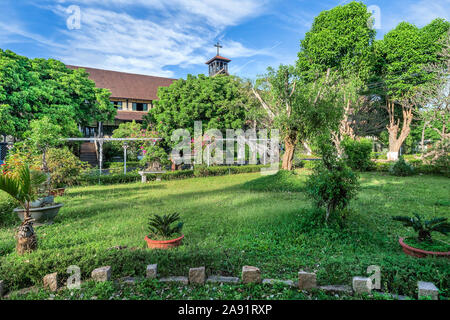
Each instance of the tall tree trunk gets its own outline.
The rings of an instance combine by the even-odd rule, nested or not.
[[[25,206],[24,219],[22,223],[19,227],[17,233],[17,241],[16,250],[19,255],[30,252],[37,249],[37,240],[32,223],[33,220],[30,215],[30,202],[26,202]]]
[[[403,143],[408,136],[410,132],[410,125],[413,119],[413,115],[412,108],[408,106],[402,106],[403,120],[402,128],[400,129],[400,120],[395,118],[395,102],[388,102],[387,107],[388,112],[389,116],[389,123],[387,128],[389,135],[389,151],[387,157],[389,161],[394,161],[398,160],[399,151]],[[399,135],[399,130],[401,131]]]
[[[285,152],[283,156],[282,165],[282,169],[285,170],[292,170],[293,164],[294,153],[297,142],[297,133],[287,135],[284,140],[285,148]]]

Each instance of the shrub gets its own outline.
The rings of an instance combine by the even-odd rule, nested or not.
[[[409,176],[414,174],[414,167],[403,159],[403,157],[399,157],[401,158],[393,164],[389,169],[390,174],[397,176]]]
[[[16,216],[13,213],[13,209],[19,206],[19,204],[16,200],[11,197],[6,195],[7,194],[1,194],[0,197],[0,226],[10,225],[11,224],[17,220],[18,220]]]
[[[66,147],[64,148],[53,148],[48,150],[47,157],[47,166],[50,173],[50,180],[53,188],[57,188],[62,187],[75,185],[80,178],[83,171],[87,169],[88,166],[87,163],[81,161]]]
[[[409,227],[414,229],[414,231],[418,233],[417,240],[420,242],[425,241],[432,242],[432,232],[438,232],[447,235],[450,231],[450,223],[447,222],[448,218],[434,218],[430,220],[425,220],[419,215],[415,213],[415,217],[397,216],[393,217],[393,220],[397,221],[402,222],[405,227]]]
[[[359,188],[358,177],[346,164],[343,160],[338,160],[335,147],[325,141],[318,143],[321,150],[322,159],[319,165],[314,168],[313,174],[309,176],[306,185],[306,190],[307,194],[314,202],[318,208],[326,207],[326,220],[328,220],[329,216],[337,210],[342,210],[346,208],[349,203],[356,195]]]
[[[156,240],[167,240],[173,238],[177,234],[181,233],[182,228],[184,223],[180,221],[179,213],[173,213],[166,215],[160,216],[156,214],[150,217],[149,224],[149,232],[150,230],[149,238]],[[171,226],[178,221],[179,221],[175,226]]]
[[[342,146],[344,150],[345,156],[346,161],[349,167],[355,170],[366,171],[372,167],[371,155],[372,151],[372,141],[368,139],[360,139],[359,141],[347,138],[342,142]]]

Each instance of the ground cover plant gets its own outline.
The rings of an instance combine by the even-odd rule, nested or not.
[[[69,188],[60,200],[65,203],[53,225],[38,227],[39,249],[22,257],[15,253],[14,233],[17,223],[9,222],[0,229],[0,273],[10,289],[24,288],[34,284],[40,285],[44,275],[53,272],[61,273],[61,285],[67,278],[66,268],[71,265],[79,265],[83,279],[87,279],[94,268],[111,264],[113,279],[128,276],[144,276],[146,264],[157,263],[160,276],[187,275],[190,267],[205,266],[208,275],[214,274],[239,276],[243,265],[257,265],[262,271],[262,277],[295,280],[300,269],[316,271],[319,285],[334,284],[351,284],[352,276],[365,275],[368,265],[380,265],[382,290],[415,297],[417,280],[434,282],[442,290],[441,298],[449,297],[450,266],[447,259],[426,258],[419,259],[404,255],[398,243],[398,237],[414,236],[414,232],[391,219],[397,215],[410,215],[413,210],[419,212],[427,219],[431,217],[447,217],[450,203],[442,200],[449,196],[448,178],[435,176],[416,176],[397,178],[386,173],[361,173],[361,189],[356,200],[351,202],[345,225],[318,220],[310,202],[303,192],[278,190],[254,191],[248,185],[258,185],[259,179],[268,179],[257,173],[184,179],[145,184],[135,183],[118,185]],[[147,250],[144,239],[147,229],[149,207],[154,212],[179,212],[184,224],[183,232],[186,236],[182,246],[171,250]],[[298,181],[305,181],[310,170],[302,169],[297,172]],[[197,297],[187,289],[185,298]],[[142,293],[148,298],[158,298],[153,295]],[[435,239],[446,240],[436,233]]]

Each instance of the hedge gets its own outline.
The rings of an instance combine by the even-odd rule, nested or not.
[[[214,166],[210,167],[204,166],[198,166],[193,170],[189,170],[169,171],[161,174],[161,180],[175,180],[196,177],[219,176],[230,174],[250,173],[259,171],[266,166],[262,165],[247,165],[245,166]],[[94,185],[99,184],[101,185],[127,183],[133,183],[141,180],[141,176],[136,172],[124,174],[122,173],[118,174],[100,175],[97,174],[93,175],[85,175],[79,178],[78,185]],[[156,180],[157,174],[147,174],[147,180],[150,181]]]

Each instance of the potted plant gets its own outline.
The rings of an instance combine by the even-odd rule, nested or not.
[[[399,242],[405,253],[411,256],[422,258],[427,256],[450,257],[450,244],[443,241],[435,240],[432,239],[432,232],[438,232],[447,236],[450,231],[450,225],[447,221],[447,218],[434,218],[430,220],[423,220],[423,218],[417,214],[414,213],[415,217],[397,216],[392,218],[396,221],[402,222],[405,227],[411,227],[418,233],[417,237],[400,238]]]
[[[17,232],[17,244],[16,249],[19,254],[21,254],[35,250],[37,247],[37,241],[33,226],[33,218],[31,212],[31,204],[37,197],[37,188],[46,181],[47,176],[40,171],[30,170],[28,165],[23,165],[19,171],[17,177],[12,177],[5,174],[0,175],[0,190],[3,190],[20,203],[23,209],[23,217],[22,222]]]
[[[150,217],[149,224],[149,235],[145,237],[149,249],[168,249],[174,247],[176,247],[180,245],[184,236],[181,232],[183,225],[181,221],[178,213],[174,213],[166,215],[160,216],[156,214]],[[178,221],[180,221],[174,226],[173,225]]]

